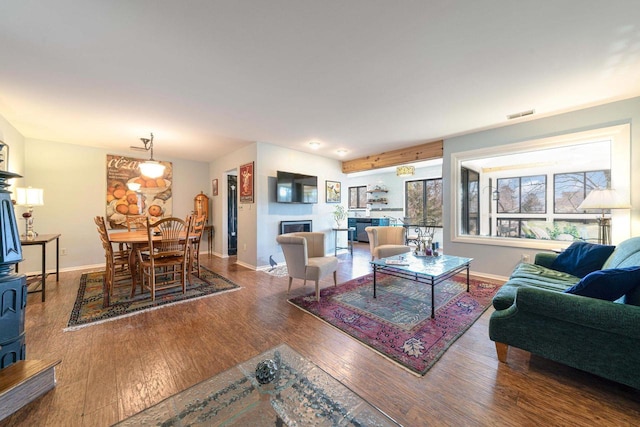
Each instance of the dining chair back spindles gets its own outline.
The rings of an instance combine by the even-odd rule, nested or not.
[[[174,217],[167,217],[147,226],[148,244],[148,251],[138,250],[138,257],[143,287],[149,289],[153,301],[157,291],[173,287],[182,286],[182,292],[186,294],[189,241],[188,232],[191,226],[191,217],[187,221]]]

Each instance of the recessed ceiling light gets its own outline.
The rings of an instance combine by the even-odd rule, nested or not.
[[[309,145],[312,149],[317,150],[320,146],[321,145],[319,141],[313,141],[309,142]]]
[[[348,152],[348,150],[344,149],[339,149],[336,151],[339,156],[343,156],[347,154]]]

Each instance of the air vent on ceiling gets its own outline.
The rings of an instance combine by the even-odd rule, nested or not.
[[[526,116],[534,114],[535,110],[531,109],[533,110],[529,110],[507,115],[507,117],[509,120]]]

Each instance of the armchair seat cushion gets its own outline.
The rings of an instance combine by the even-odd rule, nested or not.
[[[306,269],[306,279],[313,280],[318,280],[326,275],[333,272],[337,270],[338,264],[338,259],[335,257],[316,257],[314,258],[309,258],[308,263]]]

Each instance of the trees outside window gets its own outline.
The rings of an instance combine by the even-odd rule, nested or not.
[[[546,213],[546,176],[542,175],[520,177],[497,179],[498,198],[497,213]]]
[[[367,186],[358,186],[356,187],[348,187],[348,205],[349,209],[354,209],[361,208],[363,209],[367,207]]]
[[[567,173],[558,174],[554,175],[554,212],[561,214],[583,213],[578,210],[578,207],[587,196],[591,190],[598,188],[605,189],[610,187],[611,178],[611,174],[610,170]]]
[[[438,226],[442,226],[442,205],[443,201],[442,188],[442,177],[436,179],[414,180],[405,182],[405,211],[407,217],[420,220],[424,219],[432,221]]]

